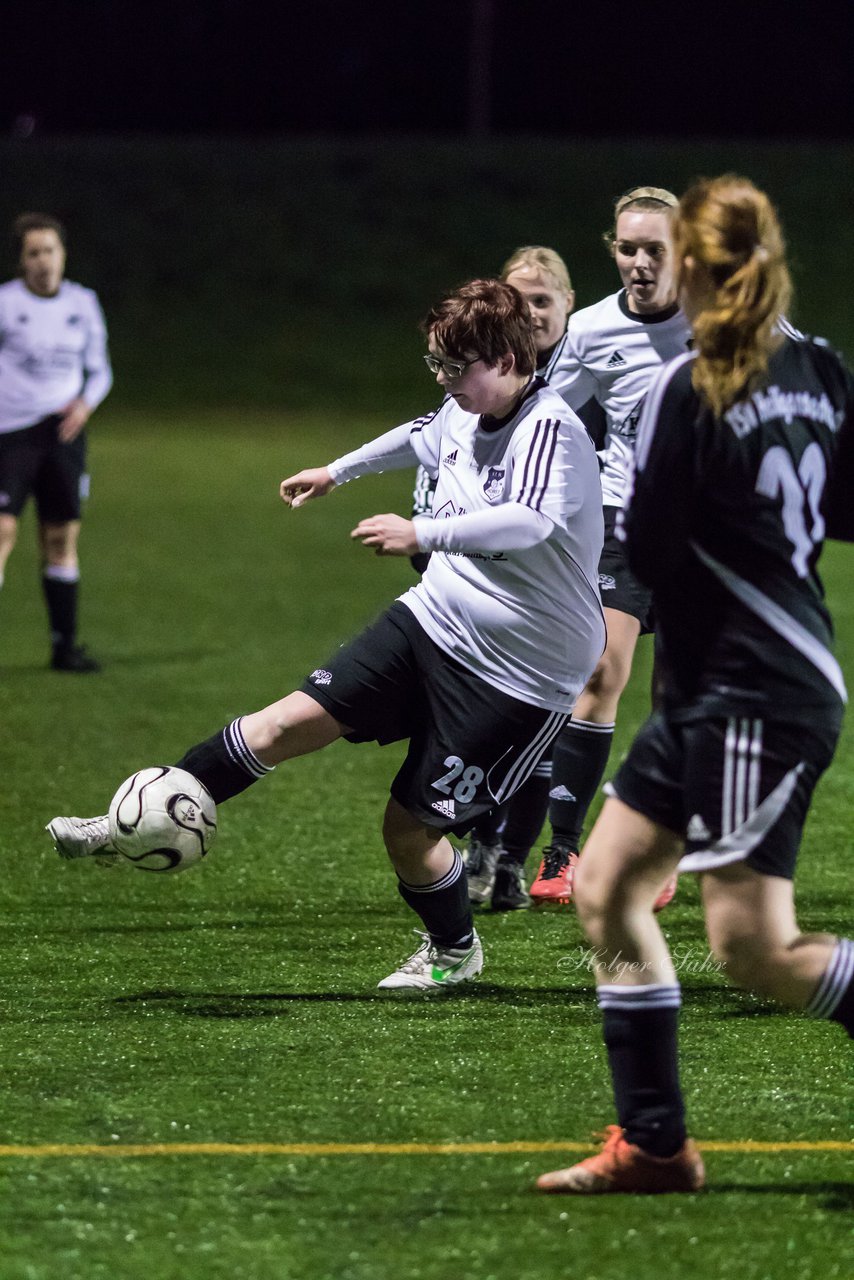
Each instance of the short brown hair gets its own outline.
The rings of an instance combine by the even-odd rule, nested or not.
[[[64,225],[56,218],[51,215],[35,212],[27,212],[17,216],[12,224],[11,233],[15,252],[18,257],[23,250],[25,236],[31,231],[40,230],[55,230],[64,248],[68,242]]]
[[[517,372],[522,376],[532,376],[536,366],[536,351],[530,311],[524,298],[514,287],[495,279],[469,281],[433,307],[422,322],[421,328],[450,358],[464,360],[474,354],[491,368],[508,352],[514,356]]]

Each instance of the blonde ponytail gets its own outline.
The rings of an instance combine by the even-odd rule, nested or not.
[[[730,174],[717,179],[700,181],[681,198],[674,234],[679,262],[693,258],[693,269],[705,274],[711,286],[699,312],[693,318],[694,346],[698,353],[692,372],[692,383],[717,416],[752,392],[765,376],[770,356],[781,340],[776,325],[791,300],[791,282],[785,259],[785,248],[777,216],[768,198],[747,180]]]

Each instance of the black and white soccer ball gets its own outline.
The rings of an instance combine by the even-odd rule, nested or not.
[[[110,840],[115,849],[136,868],[146,871],[172,873],[185,870],[199,863],[209,852],[217,833],[216,807],[210,794],[199,780],[184,770],[167,766],[153,766],[139,771],[124,781],[118,789],[109,807]]]

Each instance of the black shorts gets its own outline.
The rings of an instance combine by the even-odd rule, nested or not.
[[[680,864],[680,871],[708,871],[741,861],[760,873],[792,879],[809,804],[817,781],[832,759],[839,731],[838,721],[832,719],[813,728],[744,716],[722,717],[679,723],[655,712],[641,729],[616,776],[606,789],[633,809],[685,838],[686,850]]]
[[[88,476],[86,472],[86,435],[83,431],[71,442],[63,443],[58,440],[59,415],[51,415],[31,427],[8,433],[0,433],[0,514],[20,515],[30,495],[35,497],[39,519],[42,523],[63,524],[80,518],[83,498],[88,495]]]
[[[508,798],[526,781],[569,718],[567,713],[535,708],[492,687],[448,656],[432,642],[406,606],[396,601],[382,616],[306,680],[301,689],[350,730],[346,739],[355,742],[376,741],[383,745],[409,738],[409,751],[391,786],[392,797],[426,825],[464,836],[479,817]]]
[[[605,526],[604,544],[599,563],[598,586],[603,607],[615,610],[637,618],[641,625],[641,634],[648,634],[654,631],[654,623],[652,611],[652,593],[638,581],[628,566],[623,545],[615,536],[615,529],[619,508],[606,506],[603,511]]]

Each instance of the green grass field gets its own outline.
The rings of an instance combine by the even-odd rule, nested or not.
[[[578,1201],[532,1194],[535,1174],[568,1162],[612,1116],[595,1001],[580,930],[572,911],[481,917],[488,967],[477,985],[442,999],[385,997],[374,986],[412,948],[414,919],[397,896],[377,830],[400,750],[341,745],[287,766],[220,811],[220,842],[203,868],[171,879],[59,863],[41,827],[57,812],[102,813],[116,785],[137,766],[168,761],[230,719],[287,691],[412,580],[407,562],[375,558],[347,538],[359,515],[407,507],[409,474],[367,479],[295,514],[277,501],[277,481],[299,466],[324,461],[390,424],[238,414],[150,417],[104,409],[93,433],[93,496],[84,532],[84,638],[106,662],[102,676],[82,679],[49,673],[31,518],[27,519],[0,598],[0,855],[3,870],[2,993],[3,1132],[0,1136],[0,1280],[227,1278],[231,1280],[646,1280],[655,1277],[827,1280],[851,1276],[851,1077],[841,1029],[783,1015],[729,989],[706,955],[695,883],[686,878],[662,922],[680,961],[685,997],[681,1058],[693,1133],[706,1149],[710,1188],[699,1196]],[[849,931],[853,740],[850,728],[813,808],[798,881],[804,926]],[[849,550],[830,546],[823,562],[845,670],[854,671],[854,614]],[[623,704],[615,753],[623,751],[645,713],[650,655],[645,643]]]

